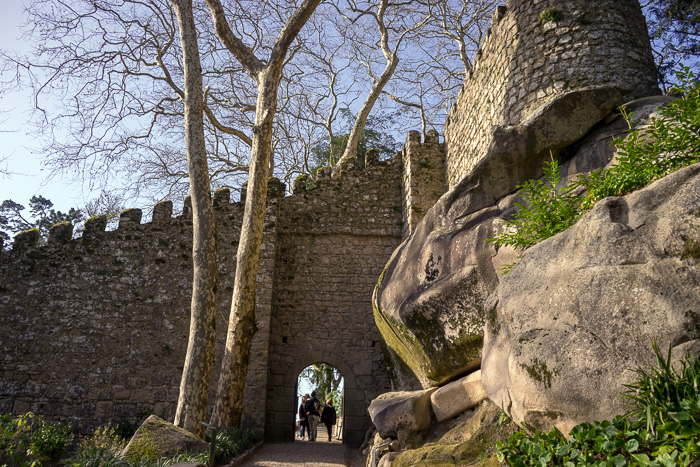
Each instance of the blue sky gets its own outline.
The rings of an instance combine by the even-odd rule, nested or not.
[[[3,89],[0,93],[0,159],[10,157],[4,162],[0,163],[0,168],[6,168],[12,173],[9,177],[0,175],[0,201],[11,199],[26,206],[33,195],[42,195],[52,200],[56,209],[66,212],[71,207],[79,207],[84,204],[83,200],[95,196],[83,196],[82,187],[68,179],[53,178],[49,183],[46,170],[42,170],[40,151],[35,138],[29,134],[25,125],[31,105],[31,95],[27,93],[18,93]],[[20,27],[24,20],[22,1],[17,0],[0,0],[0,50],[21,52],[27,48],[20,38]]]

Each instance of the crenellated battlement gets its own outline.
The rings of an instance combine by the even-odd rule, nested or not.
[[[38,245],[39,233],[35,229],[16,236],[13,252],[0,258],[0,348],[12,348],[0,362],[0,375],[3,381],[33,381],[31,388],[0,384],[0,413],[22,413],[31,410],[57,420],[70,419],[80,432],[124,418],[135,420],[140,413],[156,413],[167,418],[174,413],[188,336],[192,273],[192,202],[185,198],[182,213],[173,217],[173,203],[165,200],[154,205],[151,222],[142,223],[143,212],[135,208],[121,212],[117,229],[108,231],[105,215],[87,219],[81,237],[74,238],[71,223],[54,225],[45,244]],[[364,376],[349,393],[359,403],[389,388],[379,348],[365,346],[365,342],[380,341],[371,314],[371,290],[376,277],[401,239],[401,158],[396,158],[362,169],[345,171],[333,180],[327,170],[321,169],[315,187],[285,196],[285,185],[277,179],[270,179],[256,291],[256,332],[246,384],[246,398],[253,399],[267,393],[273,405],[291,396],[268,387],[269,371],[288,371],[290,354],[297,362],[301,356],[310,364],[328,357],[330,351],[343,347],[348,358],[343,363]],[[218,277],[216,369],[223,351],[245,201],[231,202],[231,191],[225,188],[213,192],[212,201],[216,216]],[[306,337],[310,325],[322,327],[312,332],[320,334],[329,318],[337,328],[349,322],[363,322],[357,329],[350,329],[326,348],[308,349]],[[288,429],[287,424],[260,416],[259,404],[244,413],[244,424],[261,435]],[[369,421],[365,413],[347,420],[347,437],[359,444]],[[308,325],[295,314],[300,300],[312,300],[305,312],[314,316]],[[334,309],[328,319],[323,310]]]

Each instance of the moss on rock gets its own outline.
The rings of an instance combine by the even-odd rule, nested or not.
[[[208,451],[208,444],[193,434],[162,419],[155,415],[151,415],[138,429],[125,449],[124,454],[125,458],[133,461],[146,460],[156,460],[162,457],[171,457],[181,453],[197,454]]]
[[[436,440],[430,442],[421,448],[405,451],[397,456],[392,463],[392,467],[443,467],[460,466],[483,467],[497,467],[499,463],[496,457],[496,442],[505,439],[518,430],[510,420],[503,422],[501,410],[490,401],[485,401],[462,423],[456,426]],[[460,442],[455,442],[457,432],[469,432],[468,439]],[[480,425],[475,430],[475,424]]]

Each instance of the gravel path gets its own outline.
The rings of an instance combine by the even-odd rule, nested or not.
[[[316,467],[344,467],[357,465],[355,450],[348,448],[336,440],[332,442],[320,441],[316,442],[298,441],[291,443],[265,444],[260,448],[247,460],[239,465],[241,467],[288,467],[293,466]]]

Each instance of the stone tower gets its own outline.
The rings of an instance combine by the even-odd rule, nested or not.
[[[492,24],[474,60],[471,74],[467,78],[445,125],[445,139],[447,143],[446,177],[450,189],[482,158],[489,145],[492,126],[516,124],[538,107],[555,97],[574,89],[590,86],[613,85],[627,94],[627,100],[659,93],[653,59],[644,17],[638,0],[508,0],[505,6],[499,6],[494,13]]]

